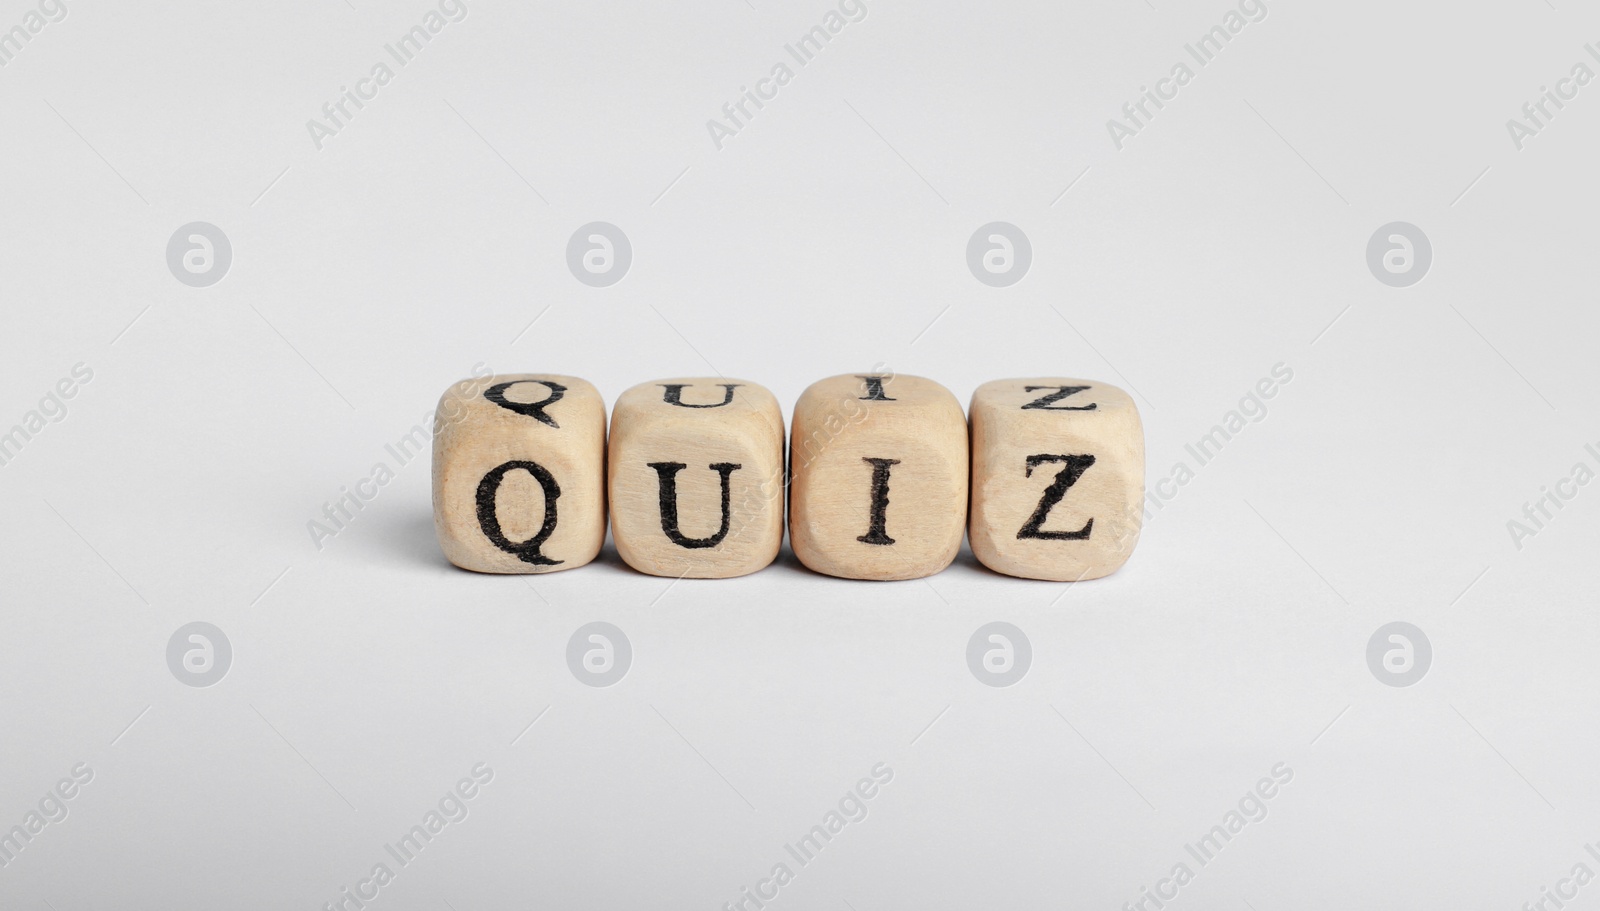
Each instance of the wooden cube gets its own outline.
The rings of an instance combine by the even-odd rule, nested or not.
[[[433,498],[436,533],[446,557],[460,568],[489,573],[541,573],[580,567],[598,555],[605,535],[605,404],[595,386],[580,378],[547,374],[515,374],[465,380],[450,387],[441,398],[435,416],[433,459]]]
[[[965,523],[968,494],[968,429],[958,400],[941,385],[925,378],[881,373],[840,375],[819,381],[805,390],[794,409],[790,457],[791,485],[789,523],[792,546],[799,560],[814,571],[846,578],[876,580],[923,578],[947,567],[959,551]]]
[[[1092,579],[1112,573],[1124,563],[1136,545],[1142,524],[1144,460],[1143,428],[1133,399],[1118,387],[1094,381],[1053,377],[991,381],[974,392],[969,411],[972,435],[972,497],[968,539],[977,558],[992,570],[1018,577],[1058,581]]]
[[[696,578],[727,578],[757,571],[774,561],[782,541],[784,421],[777,400],[765,387],[746,381],[721,378],[679,378],[646,383],[627,389],[614,404],[609,444],[608,473],[612,535],[619,554],[632,568],[654,575]]]

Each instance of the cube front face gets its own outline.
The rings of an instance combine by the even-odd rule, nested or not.
[[[1144,438],[1138,411],[1130,395],[1117,387],[1088,380],[1050,377],[991,381],[975,390],[970,409],[972,440],[972,498],[968,536],[976,558],[995,571],[1019,577],[1057,581],[1075,581],[1108,575],[1123,565],[1137,543],[1143,520]]]
[[[603,544],[605,529],[605,405],[595,386],[580,378],[549,374],[510,374],[465,380],[450,387],[441,398],[435,417],[433,457],[433,497],[436,534],[447,559],[461,568],[488,573],[542,573],[579,567],[593,560]]]
[[[729,378],[677,378],[642,384],[623,392],[613,409],[607,468],[613,538],[620,556],[634,569],[655,575],[695,578],[727,578],[757,571],[774,561],[782,541],[784,422],[776,397],[761,385]]]
[[[966,520],[968,492],[968,433],[961,406],[950,392],[934,381],[912,376],[864,373],[830,377],[807,388],[795,406],[790,449],[790,537],[796,556],[811,570],[844,578],[878,580],[921,578],[946,568],[958,553]]]

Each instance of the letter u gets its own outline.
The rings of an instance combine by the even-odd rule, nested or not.
[[[676,480],[678,472],[687,467],[685,463],[675,462],[646,463],[656,471],[659,477],[659,501],[662,530],[675,545],[690,549],[699,549],[715,547],[723,541],[730,530],[731,518],[731,473],[743,466],[733,463],[716,463],[709,465],[710,469],[717,472],[720,478],[720,502],[721,522],[718,531],[709,537],[692,538],[682,535],[679,525],[678,502]]]

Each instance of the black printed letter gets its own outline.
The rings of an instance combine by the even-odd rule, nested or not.
[[[885,376],[857,376],[864,381],[866,385],[867,395],[860,397],[860,400],[885,401],[897,401],[884,395],[883,383]]]
[[[1060,502],[1067,491],[1095,461],[1094,455],[1057,455],[1039,454],[1026,456],[1026,476],[1030,477],[1034,468],[1042,463],[1061,462],[1065,465],[1046,489],[1035,511],[1016,535],[1019,539],[1084,540],[1090,537],[1093,521],[1092,517],[1081,529],[1074,531],[1043,531],[1041,527],[1053,507]]]
[[[886,533],[886,511],[889,501],[889,482],[891,466],[900,463],[898,459],[875,458],[863,457],[863,460],[872,466],[869,528],[866,534],[857,538],[859,542],[875,545],[893,545],[896,541]]]
[[[543,409],[559,401],[567,390],[566,386],[547,380],[517,380],[494,385],[484,392],[484,397],[495,404],[517,413],[532,417],[553,428],[559,428],[558,423],[551,417],[544,413]],[[550,396],[543,400],[533,403],[525,403],[510,401],[505,398],[504,393],[510,387],[517,384],[530,382],[545,385],[551,390]]]
[[[524,562],[535,565],[557,565],[565,561],[551,559],[540,552],[541,545],[551,536],[557,525],[557,500],[560,495],[559,485],[547,469],[533,461],[520,460],[505,462],[487,473],[480,482],[476,494],[477,515],[482,531],[497,548],[515,555]],[[505,475],[513,470],[526,470],[543,488],[545,514],[542,527],[532,538],[523,542],[512,542],[504,535],[496,514],[496,495]]]
[[[657,472],[659,477],[659,501],[662,530],[673,543],[684,548],[696,549],[716,547],[729,533],[731,515],[730,502],[730,476],[732,471],[740,469],[742,465],[731,463],[714,463],[708,467],[719,474],[721,489],[721,524],[719,530],[711,537],[697,538],[687,538],[680,532],[677,499],[676,474],[686,467],[685,463],[673,462],[646,463]],[[688,406],[693,407],[713,407],[709,406]]]
[[[660,384],[664,388],[663,401],[668,404],[690,408],[713,408],[725,406],[730,403],[734,393],[733,390],[743,384],[719,384],[726,390],[723,402],[710,404],[691,404],[681,401],[682,391],[689,384]]]
[[[1083,406],[1064,406],[1054,407],[1053,403],[1090,388],[1089,386],[1030,386],[1023,387],[1026,392],[1032,392],[1044,389],[1053,389],[1057,391],[1021,406],[1022,410],[1036,409],[1041,410],[1066,410],[1081,411],[1094,410],[1098,407],[1096,402]]]

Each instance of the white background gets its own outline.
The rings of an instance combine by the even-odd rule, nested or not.
[[[0,70],[0,431],[21,420],[79,362],[94,376],[0,473],[0,829],[15,825],[79,762],[96,776],[0,873],[4,909],[319,908],[359,880],[477,762],[495,778],[369,908],[718,908],[755,883],[879,761],[895,778],[769,908],[1121,908],[1183,860],[1197,871],[1178,908],[1520,907],[1567,875],[1600,833],[1594,561],[1600,488],[1587,487],[1519,550],[1506,527],[1598,442],[1593,269],[1600,86],[1585,89],[1519,151],[1505,125],[1600,42],[1600,13],[1575,0],[1478,3],[1276,2],[1118,151],[1104,125],[1231,8],[1215,0],[968,4],[876,0],[719,151],[705,125],[832,7],[756,0],[555,5],[475,0],[319,151],[305,126],[431,9],[424,3],[70,3]],[[879,364],[940,380],[962,400],[1000,376],[1083,375],[1135,389],[1145,422],[1152,484],[1280,362],[1294,378],[1153,520],[1121,573],[1071,587],[997,577],[969,557],[929,580],[868,585],[811,575],[792,558],[739,581],[675,582],[629,571],[609,549],[594,566],[532,579],[470,575],[445,564],[432,537],[427,459],[410,462],[336,538],[315,548],[307,526],[473,367],[583,375],[608,397],[655,377],[719,373],[767,384],[787,409],[810,381]],[[619,225],[634,246],[630,273],[608,289],[583,286],[565,267],[567,238],[591,220]],[[1391,620],[1415,622],[1433,642],[1433,667],[1414,687],[1385,687],[1367,667],[1367,638]],[[615,687],[581,685],[563,657],[569,635],[594,619],[616,624],[633,643],[633,667]],[[1017,624],[1032,641],[1032,669],[1012,688],[985,687],[966,667],[967,637],[996,619]],[[967,238],[989,221],[1013,222],[1032,240],[1032,269],[1011,288],[984,286],[966,268]],[[1381,284],[1365,262],[1368,237],[1391,221],[1415,223],[1433,242],[1432,270],[1409,289]],[[234,663],[217,686],[189,688],[167,668],[167,638],[196,619],[225,631]],[[189,288],[167,270],[167,239],[194,220],[226,231],[234,261],[219,284]],[[1295,772],[1269,808],[1202,869],[1184,851],[1280,761]],[[4,0],[0,30],[21,23],[32,4]]]

